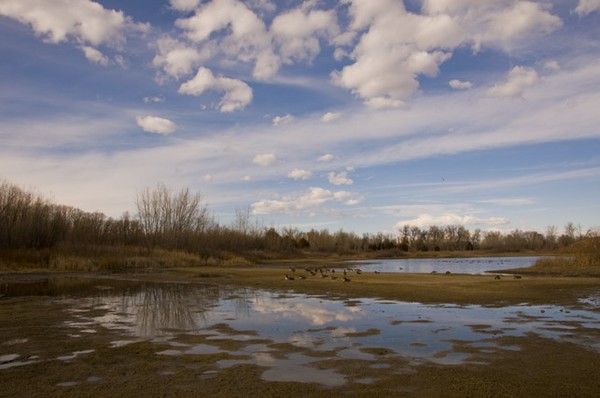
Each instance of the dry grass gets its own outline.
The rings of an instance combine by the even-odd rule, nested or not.
[[[573,275],[600,276],[600,237],[596,237],[577,242],[565,249],[561,256],[552,258],[543,258],[537,261],[530,269],[531,272],[535,272],[575,276]]]
[[[183,251],[167,250],[158,248],[150,251],[143,247],[127,246],[97,246],[71,248],[63,248],[52,250],[6,250],[0,251],[0,273],[49,272],[99,272],[103,271],[118,272],[124,272],[145,269],[208,266],[249,266],[253,264],[243,257],[230,253],[217,253],[213,256],[205,257]]]
[[[263,289],[287,291],[291,290],[300,293],[347,297],[375,297],[393,300],[428,303],[443,303],[501,305],[517,304],[525,302],[533,304],[555,304],[559,302],[567,302],[575,306],[582,292],[600,288],[600,279],[595,277],[543,276],[545,275],[525,276],[519,279],[504,275],[499,281],[493,275],[429,274],[385,273],[366,273],[349,275],[351,282],[343,282],[341,276],[334,280],[330,278],[322,278],[318,275],[312,276],[300,269],[296,269],[295,280],[286,280],[284,276],[291,273],[287,267],[208,267],[188,268],[174,268],[156,275],[145,274],[144,278],[199,281],[204,279],[213,284],[223,284],[245,286]]]

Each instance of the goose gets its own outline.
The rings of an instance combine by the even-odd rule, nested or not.
[[[352,280],[350,278],[344,277],[343,280],[345,282],[349,282]]]
[[[285,274],[285,280],[294,280],[296,279],[292,276],[287,275],[289,274]]]

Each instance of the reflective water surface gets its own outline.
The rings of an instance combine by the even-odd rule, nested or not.
[[[503,307],[436,305],[369,299],[335,300],[318,296],[196,284],[137,283],[96,279],[83,281],[84,288],[74,280],[49,282],[55,288],[46,290],[47,300],[65,304],[66,318],[61,326],[72,340],[105,330],[111,330],[117,338],[110,342],[110,347],[120,347],[141,340],[157,342],[156,355],[176,358],[193,355],[231,354],[232,359],[217,360],[216,366],[221,369],[243,364],[259,365],[265,369],[261,377],[266,380],[310,382],[336,387],[347,382],[347,376],[321,362],[325,359],[364,361],[365,365],[374,369],[387,367],[386,358],[400,357],[416,364],[428,361],[444,365],[485,362],[486,355],[501,350],[520,350],[519,346],[503,342],[502,337],[537,336],[568,341],[599,352],[600,313],[597,309],[597,296],[582,300],[583,309],[548,306],[533,306],[523,305]],[[20,341],[0,341],[0,370],[14,366],[24,366],[42,359],[27,354],[27,335]],[[53,360],[68,361],[95,354],[95,350],[91,348],[67,353]],[[3,301],[19,296],[16,290],[5,289]],[[217,370],[202,375],[207,378],[216,376]],[[224,345],[222,341],[236,341],[233,346]],[[65,287],[62,294],[56,287],[57,283]],[[164,350],[165,342],[171,348]]]
[[[529,256],[525,257],[492,257],[470,258],[439,258],[417,259],[392,259],[370,260],[366,263],[360,261],[359,267],[365,271],[394,272],[419,273],[433,273],[431,272],[443,273],[449,271],[453,273],[472,274],[482,274],[491,271],[530,267],[540,257],[536,256]]]

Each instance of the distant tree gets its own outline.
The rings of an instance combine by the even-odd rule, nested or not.
[[[473,246],[474,250],[479,249],[481,240],[481,233],[482,233],[480,229],[475,229],[471,235],[471,242]]]
[[[559,245],[565,247],[570,245],[575,242],[576,232],[576,228],[573,222],[568,222],[564,227],[564,232],[558,239],[558,241]]]
[[[498,231],[488,231],[484,233],[484,236],[481,243],[481,249],[493,250],[497,250],[498,251],[503,250],[504,242],[502,234]]]
[[[207,207],[201,203],[201,197],[200,193],[192,194],[187,187],[174,194],[169,191],[165,185],[159,183],[153,191],[147,188],[137,193],[136,202],[138,217],[142,230],[146,237],[147,246],[151,248],[159,244],[175,248],[185,248],[193,236],[203,232],[209,224],[210,219]]]
[[[556,248],[557,244],[558,234],[558,230],[556,226],[549,226],[546,228],[545,241],[545,248],[549,249],[553,249]]]

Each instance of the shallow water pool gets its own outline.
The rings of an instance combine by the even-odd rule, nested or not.
[[[244,364],[261,365],[263,379],[318,383],[327,386],[338,386],[347,382],[347,377],[332,366],[323,365],[324,360],[361,360],[368,369],[387,368],[390,359],[400,358],[414,364],[429,362],[450,366],[468,363],[486,363],[486,356],[502,350],[520,350],[519,346],[503,338],[528,336],[567,341],[600,352],[600,315],[594,300],[582,301],[583,308],[520,305],[504,307],[437,305],[370,299],[334,300],[326,297],[209,285],[124,282],[98,279],[86,282],[86,289],[67,289],[62,293],[55,288],[44,300],[62,305],[65,317],[61,324],[48,326],[62,329],[71,341],[79,341],[93,334],[109,331],[113,337],[108,347],[117,348],[143,340],[157,343],[156,356],[182,357],[228,354],[235,359],[221,359],[215,362],[216,370],[206,373],[203,377],[214,377],[218,370]],[[62,355],[50,357],[28,351],[28,331],[24,330],[19,342],[4,340],[0,325],[0,370],[42,361],[75,361],[82,357],[96,355],[94,348],[70,351],[67,344]],[[5,297],[1,305],[10,305],[11,297]],[[223,341],[235,341],[233,346]]]

